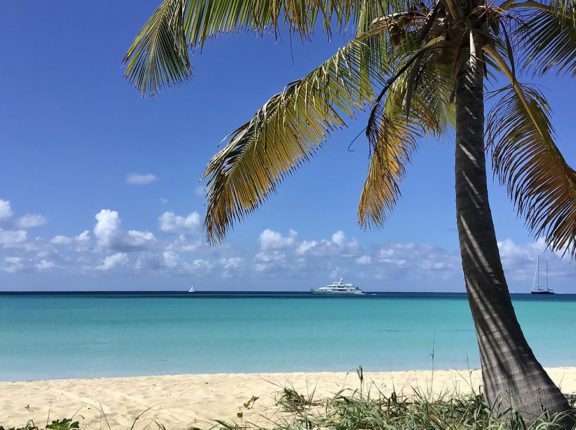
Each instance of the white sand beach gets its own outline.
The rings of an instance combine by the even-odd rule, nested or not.
[[[81,422],[82,428],[130,428],[136,418],[141,414],[134,429],[156,428],[154,422],[162,423],[169,429],[181,429],[193,426],[204,428],[211,427],[216,419],[241,421],[236,414],[241,411],[244,420],[262,422],[273,418],[275,401],[279,396],[283,387],[292,387],[304,395],[315,393],[314,398],[325,398],[345,389],[358,389],[359,381],[356,371],[348,373],[331,373],[208,374],[190,375],[34,381],[30,382],[0,382],[0,425],[23,425],[31,419],[38,424],[45,424],[48,419],[72,417]],[[385,393],[396,392],[410,395],[416,387],[426,395],[437,395],[441,393],[468,393],[473,390],[477,391],[481,384],[480,372],[463,370],[427,371],[365,372],[364,390],[379,390]],[[567,393],[576,393],[576,367],[547,368],[553,380]],[[254,396],[258,397],[252,408],[248,409],[243,404]]]

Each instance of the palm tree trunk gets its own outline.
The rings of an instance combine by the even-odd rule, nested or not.
[[[528,422],[544,414],[570,411],[569,404],[536,359],[524,336],[516,317],[501,264],[488,198],[484,144],[484,119],[483,70],[472,45],[472,53],[468,62],[458,76],[456,92],[456,194],[457,220],[463,269],[468,297],[475,326],[480,353],[485,394],[488,402],[501,412],[511,409],[519,412]],[[567,418],[564,427],[569,429],[571,418]]]

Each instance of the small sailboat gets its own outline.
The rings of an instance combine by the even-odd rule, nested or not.
[[[189,290],[188,289],[188,293],[192,293],[196,292],[195,288],[193,287],[195,286],[191,286]]]
[[[547,295],[551,295],[555,294],[553,289],[549,288],[548,279],[548,260],[546,260],[546,268],[545,272],[546,274],[544,287],[541,283],[540,276],[540,261],[538,255],[537,260],[537,264],[535,273],[532,287],[531,294]]]

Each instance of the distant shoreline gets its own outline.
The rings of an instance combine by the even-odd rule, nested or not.
[[[270,416],[274,408],[275,400],[284,387],[294,388],[301,394],[319,399],[333,396],[344,389],[353,390],[361,386],[355,370],[349,372],[235,373],[83,379],[44,380],[28,382],[0,382],[0,425],[24,425],[30,418],[36,422],[45,422],[48,415],[53,419],[73,416],[80,421],[81,427],[100,425],[103,421],[103,410],[111,427],[120,426],[128,429],[138,414],[152,408],[142,416],[139,426],[156,421],[172,428],[185,428],[189,426],[208,428],[214,424],[213,419],[238,420],[237,413],[241,411],[245,420],[257,420]],[[379,391],[389,395],[392,391],[409,396],[414,395],[414,387],[425,396],[437,396],[443,394],[467,394],[480,392],[481,379],[479,370],[463,370],[365,372],[363,388],[365,393],[369,390]],[[566,394],[576,392],[576,367],[546,368],[552,378]],[[251,409],[243,405],[254,396],[258,398]]]
[[[235,291],[230,290],[222,291],[197,291],[193,293],[186,291],[166,291],[162,290],[154,291],[130,291],[126,290],[118,291],[109,290],[73,291],[63,291],[0,291],[0,296],[127,296],[136,297],[140,296],[157,297],[256,297],[280,298],[301,297],[320,299],[365,299],[382,297],[395,298],[408,298],[412,297],[423,298],[466,298],[466,292],[417,292],[395,291],[365,291],[366,295],[361,296],[339,295],[316,295],[308,291]],[[535,295],[527,293],[511,293],[512,297],[522,298],[526,297],[535,300],[576,299],[576,293],[559,293],[547,296],[541,295]]]

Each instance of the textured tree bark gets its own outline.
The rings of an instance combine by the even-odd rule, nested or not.
[[[475,326],[480,353],[485,394],[487,401],[501,412],[511,409],[519,412],[523,418],[530,422],[545,414],[571,411],[568,402],[549,377],[535,357],[525,338],[515,315],[501,263],[488,198],[484,143],[484,120],[483,71],[479,60],[475,58],[473,44],[469,61],[457,77],[456,100],[456,194],[457,220],[463,269],[469,302]],[[561,428],[571,428],[574,419],[570,416],[564,420]]]

